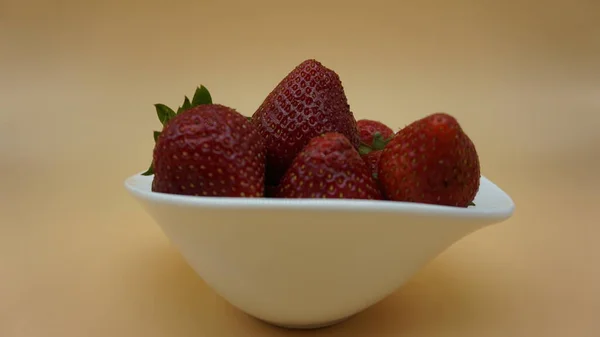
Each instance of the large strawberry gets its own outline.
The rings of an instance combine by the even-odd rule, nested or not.
[[[378,165],[381,153],[381,151],[394,135],[394,131],[386,125],[378,121],[366,119],[357,120],[357,128],[360,136],[361,144],[359,152],[365,161],[370,167],[374,177],[377,177],[378,173]]]
[[[164,125],[163,131],[157,134],[151,170],[145,174],[153,174],[152,191],[173,194],[205,196],[244,197],[260,197],[264,196],[265,152],[264,143],[255,126],[242,115],[233,109],[219,104],[213,104],[209,96],[191,102],[187,99],[177,113],[163,105],[157,105],[157,110]]]
[[[455,118],[445,113],[435,113],[412,123],[400,130],[392,140],[387,144],[380,157],[378,176],[381,188],[385,196],[391,200],[464,207],[470,206],[478,191],[480,182],[480,165],[478,155],[472,141],[465,133]]]
[[[282,178],[277,197],[288,198],[333,198],[356,199],[381,199],[381,195],[368,167],[362,159],[352,143],[342,134],[333,132],[312,138],[298,155]]]
[[[265,140],[267,151],[267,184],[276,185],[296,156],[311,139],[326,132],[338,132],[346,136],[354,147],[358,148],[360,142],[355,119],[351,111],[339,76],[333,71],[327,68],[317,61],[311,59],[303,62],[287,75],[272,91],[253,115],[252,120]]]

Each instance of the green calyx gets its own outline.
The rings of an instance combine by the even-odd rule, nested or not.
[[[383,150],[388,143],[391,139],[391,137],[387,139],[384,139],[382,135],[378,132],[376,132],[373,136],[373,140],[371,145],[361,142],[358,149],[360,155],[363,156],[371,152]]]
[[[191,100],[186,96],[184,98],[184,102],[177,110],[177,112],[165,105],[159,103],[154,105],[159,120],[163,128],[172,119],[177,115],[184,111],[197,106],[205,104],[212,104],[212,98],[207,88],[202,85],[196,88],[195,92]],[[150,166],[142,175],[148,176],[154,174],[153,163]],[[161,133],[160,131],[153,131],[153,136],[155,144]]]

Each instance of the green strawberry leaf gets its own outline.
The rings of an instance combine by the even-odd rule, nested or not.
[[[212,98],[207,88],[202,85],[201,86],[197,88],[192,99],[192,103],[191,104],[192,106],[196,106],[204,104],[212,104]]]
[[[149,168],[148,168],[146,172],[142,173],[143,176],[147,176],[152,175],[154,174],[153,165],[151,164]]]
[[[358,151],[361,156],[363,156],[373,151],[373,149],[365,143],[361,142],[359,146]]]
[[[176,112],[179,114],[181,112],[191,108],[192,106],[190,101],[188,97],[186,96],[185,96],[183,105],[179,107],[178,111]]]
[[[470,202],[468,206],[475,206],[477,205],[473,202]]]
[[[252,121],[252,117],[251,116],[247,116],[249,117],[246,117],[248,121]]]
[[[181,106],[185,109],[188,109],[192,107],[192,106],[191,102],[187,96],[185,96],[183,106]]]
[[[165,105],[158,103],[160,104],[155,104],[155,107],[157,115],[162,125],[165,125],[169,120],[173,118],[176,114],[172,109]]]
[[[375,150],[383,150],[387,144],[391,139],[392,138],[386,139],[384,139],[382,135],[378,132],[376,132],[373,136],[372,148]]]
[[[363,156],[371,152],[375,151],[379,151],[384,149],[391,139],[391,137],[387,139],[384,139],[380,133],[378,132],[377,132],[373,134],[373,138],[372,143],[371,145],[361,142],[358,149],[360,155]]]
[[[173,118],[178,114],[183,111],[198,105],[205,104],[212,104],[212,98],[207,88],[202,85],[197,87],[191,102],[186,95],[184,99],[183,105],[178,108],[176,112],[167,106],[159,103],[154,105],[158,117],[160,122],[164,126]],[[148,176],[154,174],[153,162],[146,171],[142,175]],[[153,131],[153,137],[156,144],[161,133],[160,131]]]

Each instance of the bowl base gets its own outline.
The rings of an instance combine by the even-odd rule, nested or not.
[[[349,316],[343,318],[331,321],[321,323],[311,324],[298,324],[300,325],[292,324],[284,324],[272,322],[264,320],[260,320],[266,323],[280,328],[298,330],[302,330],[319,329],[329,327],[335,325],[344,321],[348,319],[353,316]]]

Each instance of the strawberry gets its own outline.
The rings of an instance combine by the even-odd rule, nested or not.
[[[334,198],[357,199],[381,199],[381,195],[368,167],[362,159],[352,143],[342,133],[331,132],[312,138],[298,155],[282,178],[278,196],[285,198]]]
[[[435,113],[412,123],[399,131],[386,146],[381,155],[379,165],[378,175],[381,188],[385,197],[391,200],[443,205],[461,207],[466,207],[470,205],[478,192],[480,181],[480,165],[478,155],[472,141],[465,133],[455,118],[445,113]]]
[[[394,132],[391,128],[384,124],[378,121],[366,119],[362,119],[357,121],[357,128],[360,136],[360,140],[363,144],[367,144],[368,146],[372,146],[375,138],[378,133],[382,139],[387,140],[394,136]]]
[[[378,121],[366,119],[357,121],[357,126],[360,137],[361,143],[359,150],[359,152],[371,169],[373,176],[377,179],[378,171],[378,165],[381,153],[381,152],[387,143],[394,135],[394,131],[386,125]]]
[[[363,159],[367,164],[370,169],[372,175],[376,180],[378,177],[378,173],[379,163],[382,151],[380,150],[376,150],[368,152],[365,154],[360,153]]]
[[[257,126],[260,133],[264,139],[267,151],[267,183],[271,185],[277,185],[281,178],[297,155],[310,140],[316,136],[329,132],[338,132],[346,136],[354,147],[358,148],[360,142],[355,119],[353,114],[350,110],[342,84],[338,75],[315,60],[310,59],[301,63],[282,80],[266,98],[253,115],[252,122]]]
[[[210,97],[191,101],[186,99],[177,114],[164,105],[157,105],[157,113],[160,109],[164,114],[159,113],[165,128],[156,137],[156,141],[151,169],[144,174],[154,174],[151,191],[184,195],[234,197],[262,197],[264,193],[265,155],[264,143],[256,127],[241,114],[233,109],[219,104],[213,104]]]

